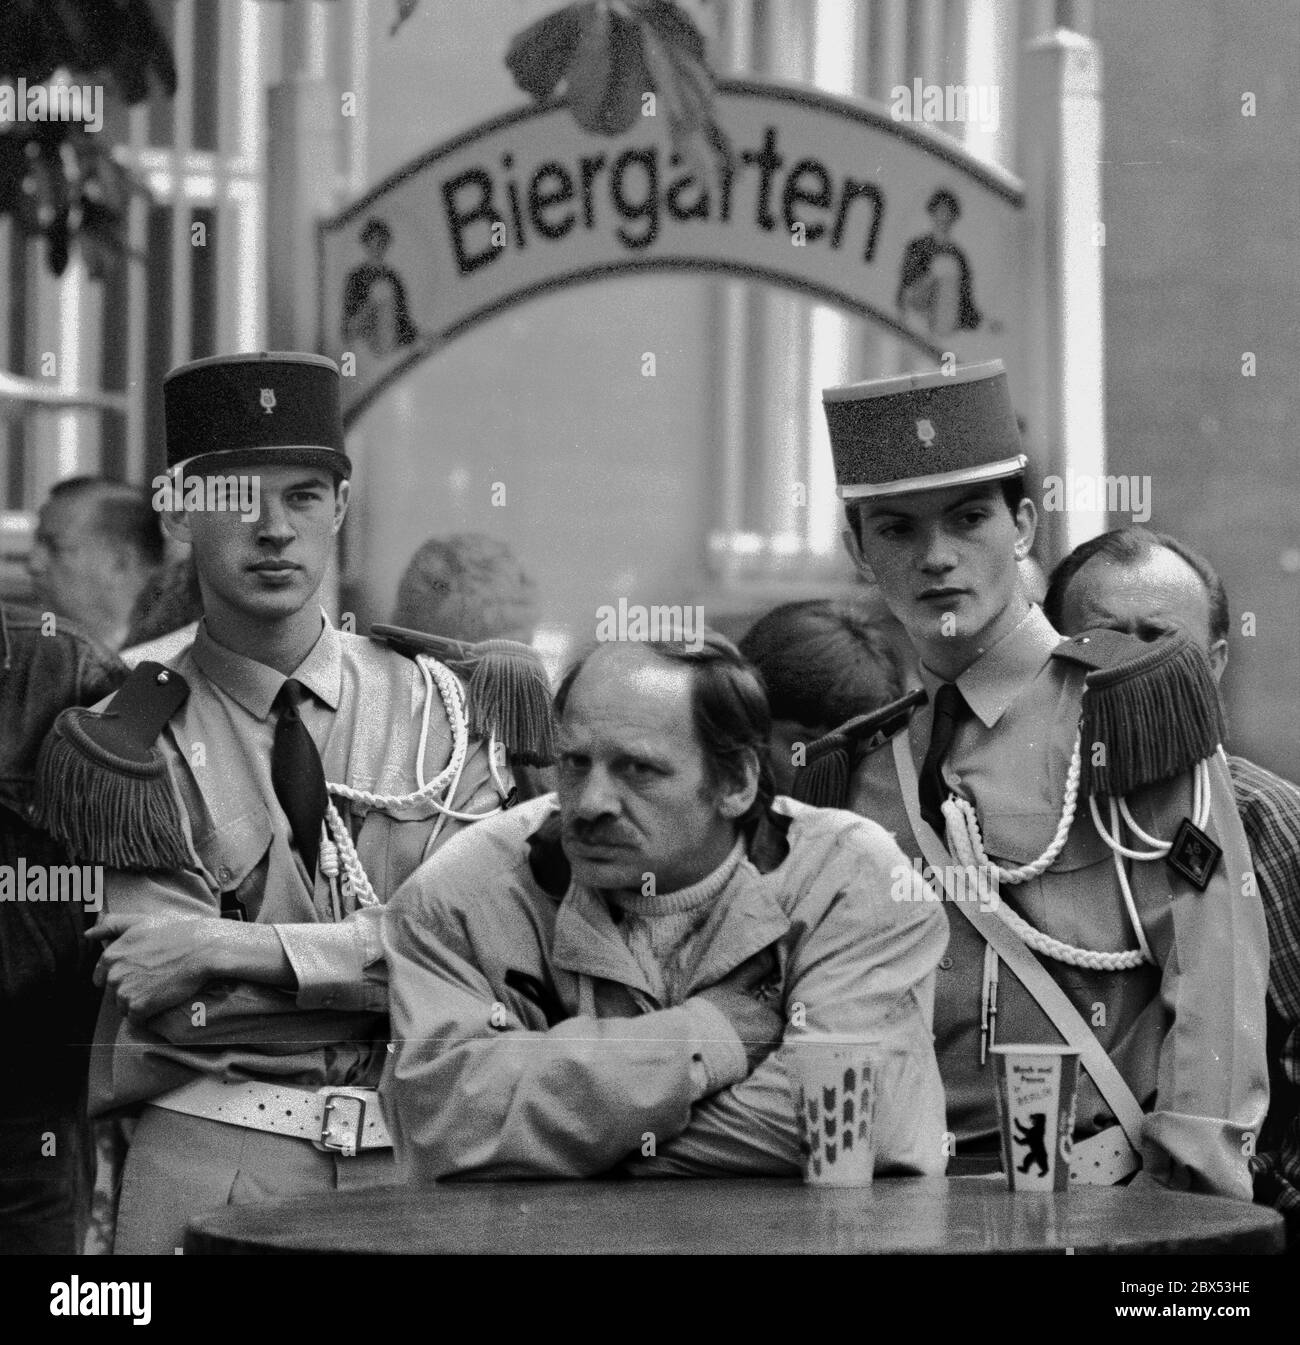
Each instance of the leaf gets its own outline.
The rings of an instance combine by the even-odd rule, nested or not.
[[[406,20],[410,18],[418,4],[418,0],[397,0],[397,16],[390,27],[389,34],[390,38],[395,35]]]
[[[661,41],[655,33],[647,31],[645,35],[645,53],[651,76],[667,118],[674,151],[685,155],[687,143],[697,134],[702,133],[711,120],[713,85],[711,73],[682,49]]]
[[[108,75],[126,103],[135,104],[150,96],[150,76],[156,76],[168,97],[176,92],[176,69],[169,42],[148,0],[10,0],[7,9],[17,8],[17,15],[7,13],[0,34],[0,77],[10,79],[25,78],[29,84],[44,82],[61,66],[94,82]]]
[[[582,128],[597,134],[604,134],[604,106],[613,66],[612,38],[613,18],[607,4],[594,3],[583,6],[579,41],[568,71],[567,86],[568,100],[575,119]]]
[[[688,14],[670,0],[626,0],[629,9],[637,21],[668,43],[679,48],[701,65],[707,64],[706,44],[703,36]]]
[[[515,36],[506,53],[505,62],[519,88],[539,102],[548,100],[565,77],[577,51],[583,28],[582,11],[595,8],[591,3],[571,6],[546,16]]]

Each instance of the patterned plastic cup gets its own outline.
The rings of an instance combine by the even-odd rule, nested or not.
[[[794,1081],[804,1179],[809,1184],[837,1186],[866,1186],[872,1183],[875,1156],[874,1125],[881,1066],[886,1054],[877,1042],[848,1036],[810,1035],[795,1039],[788,1063]]]
[[[995,1059],[997,1100],[1000,1120],[1003,1166],[1011,1191],[1062,1191],[1068,1188],[1079,1064],[1078,1051],[1068,1047],[1029,1045],[1002,1045],[991,1048]]]

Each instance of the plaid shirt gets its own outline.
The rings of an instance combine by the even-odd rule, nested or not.
[[[1238,756],[1228,758],[1242,823],[1251,848],[1260,895],[1264,905],[1270,944],[1269,1016],[1272,1097],[1269,1116],[1254,1165],[1257,1195],[1285,1213],[1289,1222],[1300,1217],[1300,1031],[1300,787]]]

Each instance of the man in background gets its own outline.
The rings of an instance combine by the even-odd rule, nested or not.
[[[797,744],[811,742],[852,716],[871,712],[903,696],[905,672],[884,633],[872,621],[865,605],[846,600],[815,600],[782,604],[758,619],[739,643],[740,650],[759,672],[766,688],[772,716],[770,759],[776,794],[789,795],[794,776]]]
[[[507,544],[482,534],[473,533],[426,540],[413,555],[400,579],[392,624],[470,643],[498,637],[530,644],[537,621],[536,586]]]
[[[89,1209],[92,1164],[86,1108],[88,1046],[99,998],[91,979],[95,951],[84,937],[93,902],[19,900],[13,890],[0,903],[0,1038],[5,1048],[6,1082],[0,1090],[0,1253],[72,1253],[79,1252]],[[0,605],[0,864],[17,885],[21,865],[24,898],[39,872],[48,899],[53,869],[67,866],[70,859],[62,847],[31,824],[27,811],[32,799],[38,749],[55,718],[65,707],[91,705],[116,689],[127,673],[121,662],[68,623],[50,631],[38,611]]]
[[[1300,788],[1241,756],[1231,755],[1228,763],[1237,804],[1254,862],[1254,870],[1268,925],[1270,961],[1267,1019],[1270,1108],[1254,1164],[1256,1198],[1273,1205],[1286,1217],[1293,1244],[1300,1228]],[[1062,634],[1073,635],[1089,626],[1104,626],[1152,638],[1172,627],[1185,631],[1206,651],[1216,683],[1220,681],[1228,660],[1229,608],[1223,583],[1208,560],[1170,536],[1131,526],[1107,532],[1080,545],[1056,566],[1045,601],[1045,613]]]
[[[137,602],[164,559],[164,542],[159,521],[145,489],[98,477],[78,476],[56,483],[41,510],[28,570],[33,588],[32,604],[38,609],[72,621],[109,651],[117,652],[126,644]]]

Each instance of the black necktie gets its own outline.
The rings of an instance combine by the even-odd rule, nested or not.
[[[940,769],[951,747],[956,730],[968,708],[960,690],[955,683],[943,683],[935,694],[930,744],[919,775],[919,794],[922,816],[934,829],[941,838],[946,837],[946,826],[941,808],[942,802],[946,800],[949,790],[942,777]]]
[[[278,800],[290,823],[295,844],[313,882],[317,863],[322,822],[329,801],[320,755],[297,709],[307,690],[295,679],[285,681],[272,707],[279,711],[272,750],[271,779]]]

